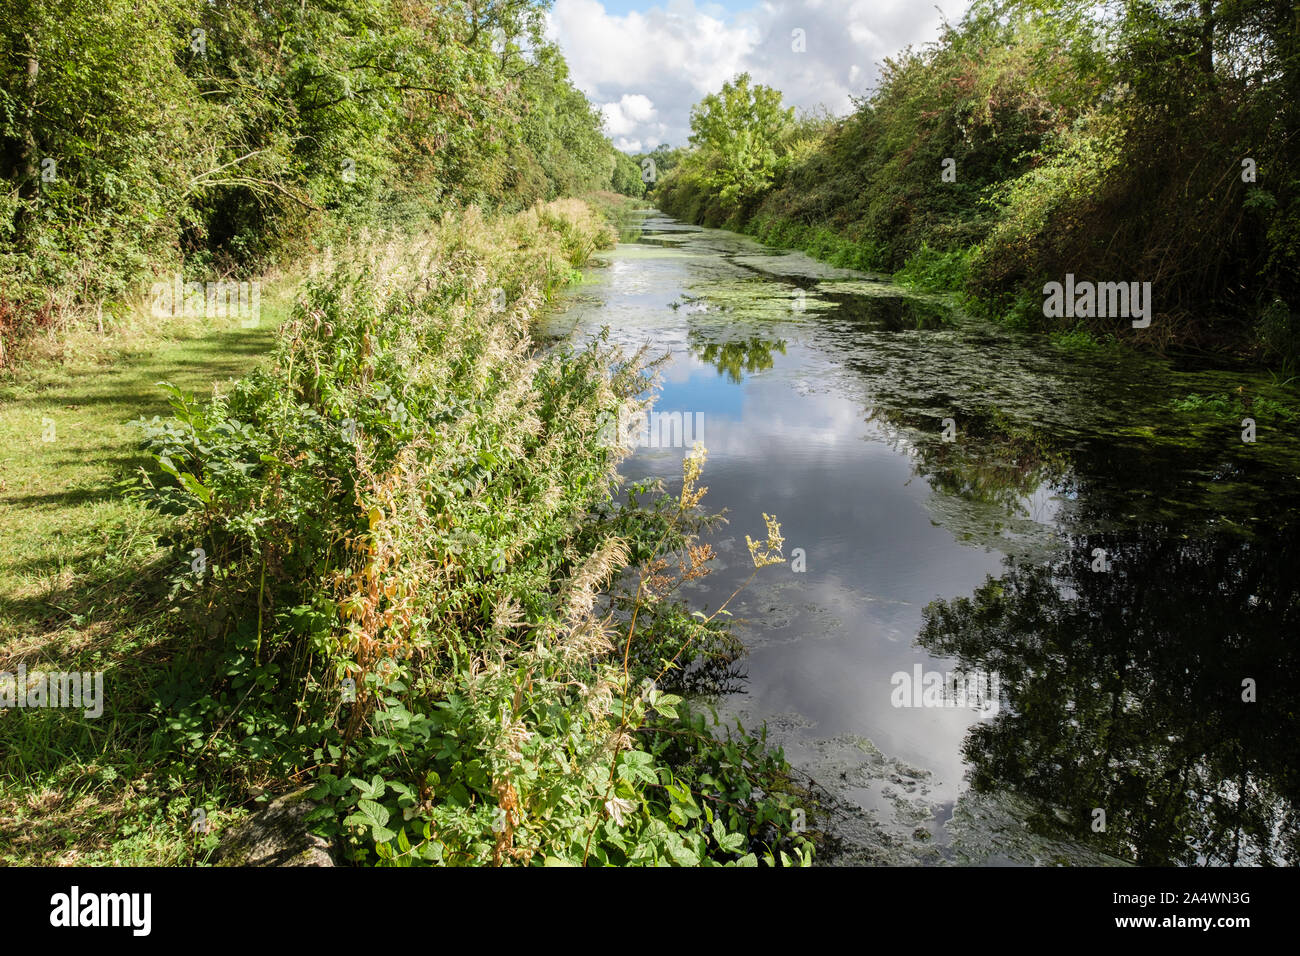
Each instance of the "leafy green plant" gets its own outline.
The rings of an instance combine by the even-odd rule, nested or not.
[[[943,251],[931,248],[924,240],[921,246],[893,276],[894,280],[904,285],[925,290],[952,292],[961,292],[964,288],[969,275],[971,259],[975,250],[971,248]]]
[[[688,458],[680,494],[642,487],[633,507],[615,505],[622,446],[600,441],[604,421],[643,400],[645,362],[604,345],[535,354],[528,329],[548,290],[568,280],[590,250],[611,240],[606,226],[583,204],[564,200],[500,221],[470,213],[429,235],[375,246],[308,285],[296,314],[281,331],[271,366],[202,405],[172,389],[173,417],[146,424],[146,441],[158,466],[145,491],[178,518],[180,547],[204,554],[177,600],[201,631],[157,705],[164,722],[157,745],[225,780],[314,776],[318,826],[355,863],[384,865],[805,863],[813,844],[791,828],[801,793],[780,753],[743,731],[708,727],[676,691],[690,665],[730,652],[716,618],[697,619],[672,602],[671,564],[684,580],[705,573],[711,552],[698,544],[701,454]],[[773,523],[754,568],[780,553],[779,528]],[[636,588],[625,594],[616,584],[636,564]]]
[[[1170,405],[1176,411],[1223,419],[1237,420],[1248,416],[1263,421],[1293,421],[1300,418],[1300,412],[1288,405],[1266,396],[1247,394],[1243,386],[1234,393],[1219,393],[1204,395],[1192,392],[1182,399],[1175,399]]]

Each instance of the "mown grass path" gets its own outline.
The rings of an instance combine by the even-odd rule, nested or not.
[[[169,787],[136,761],[149,733],[146,708],[152,665],[168,658],[169,629],[160,612],[161,582],[170,551],[160,546],[162,518],[126,494],[145,460],[132,420],[168,413],[166,395],[156,384],[166,380],[200,396],[251,370],[268,354],[276,328],[288,310],[292,283],[284,282],[264,295],[259,325],[244,329],[237,319],[180,318],[163,321],[141,316],[107,335],[76,331],[34,348],[29,360],[0,377],[0,670],[104,671],[104,716],[91,720],[76,711],[0,710],[0,863],[149,862],[185,858],[185,827],[171,819],[189,800],[175,801]]]

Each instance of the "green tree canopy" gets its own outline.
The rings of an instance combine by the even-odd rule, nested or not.
[[[736,206],[770,186],[777,168],[778,145],[786,128],[794,122],[794,109],[782,107],[782,95],[778,90],[758,84],[751,85],[751,75],[743,72],[732,81],[725,83],[719,93],[706,96],[691,112],[691,144],[713,155],[719,161],[707,172],[706,181],[717,190],[724,203]]]

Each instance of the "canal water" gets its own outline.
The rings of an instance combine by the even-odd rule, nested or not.
[[[723,231],[700,229],[644,209],[539,332],[581,344],[602,332],[630,351],[647,343],[668,357],[654,409],[668,427],[679,412],[708,451],[705,505],[726,511],[727,523],[707,536],[719,554],[716,570],[684,593],[692,608],[712,612],[752,570],[745,537],[764,538],[764,513],[780,520],[786,562],[763,569],[730,606],[734,632],[747,649],[735,680],[710,699],[724,720],[760,727],[826,795],[815,822],[834,837],[828,862],[916,864],[1198,864],[1295,863],[1300,750],[1296,504],[1300,496],[1298,425],[1275,381],[1109,347],[1080,348],[972,320],[940,297],[912,294],[885,279],[836,268]],[[653,428],[622,471],[679,482],[685,448],[675,427]],[[1242,416],[1255,421],[1255,442],[1243,441]]]

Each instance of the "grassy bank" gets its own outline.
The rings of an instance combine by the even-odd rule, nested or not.
[[[717,622],[693,616],[670,599],[676,579],[706,574],[710,555],[692,536],[701,525],[700,452],[688,460],[680,488],[629,488],[635,508],[615,506],[621,446],[604,440],[610,419],[643,390],[642,361],[602,348],[537,356],[527,333],[533,316],[612,234],[588,206],[568,200],[490,221],[471,211],[416,234],[385,236],[317,262],[258,370],[203,400],[220,366],[199,370],[200,355],[232,346],[231,371],[243,371],[270,341],[215,327],[147,360],[120,343],[121,378],[89,392],[82,358],[33,365],[11,383],[4,426],[27,435],[42,409],[13,401],[39,392],[43,403],[94,408],[69,426],[104,464],[86,469],[70,492],[62,459],[6,464],[4,494],[49,498],[6,576],[4,669],[104,670],[107,706],[98,720],[66,711],[0,712],[0,824],[8,862],[185,862],[206,860],[220,833],[273,794],[308,782],[320,806],[315,824],[348,862],[400,864],[794,862],[807,856],[807,839],[790,833],[794,808],[808,801],[759,737],[720,732],[682,702],[711,664],[736,652]],[[778,525],[752,550],[756,567],[780,552]],[[145,465],[133,497],[117,482]],[[138,413],[148,420],[133,436],[121,422]],[[172,381],[168,392],[143,387],[153,377]],[[169,395],[171,414],[152,417]],[[133,450],[143,436],[151,458]]]
[[[975,0],[958,23],[945,24],[937,41],[885,60],[877,87],[846,118],[798,117],[781,107],[780,94],[741,75],[693,108],[691,146],[672,155],[650,198],[667,213],[692,222],[747,231],[772,244],[798,247],[835,264],[891,274],[919,287],[960,293],[968,310],[1029,330],[1101,341],[1111,338],[1145,349],[1219,352],[1291,375],[1300,362],[1300,272],[1296,265],[1300,186],[1290,163],[1300,117],[1294,106],[1300,86],[1300,29],[1283,4],[1088,5],[1056,0]],[[1142,308],[1088,300],[1093,282],[1150,290]],[[1067,282],[1067,275],[1090,289],[1065,308],[1045,305],[1046,284]]]

